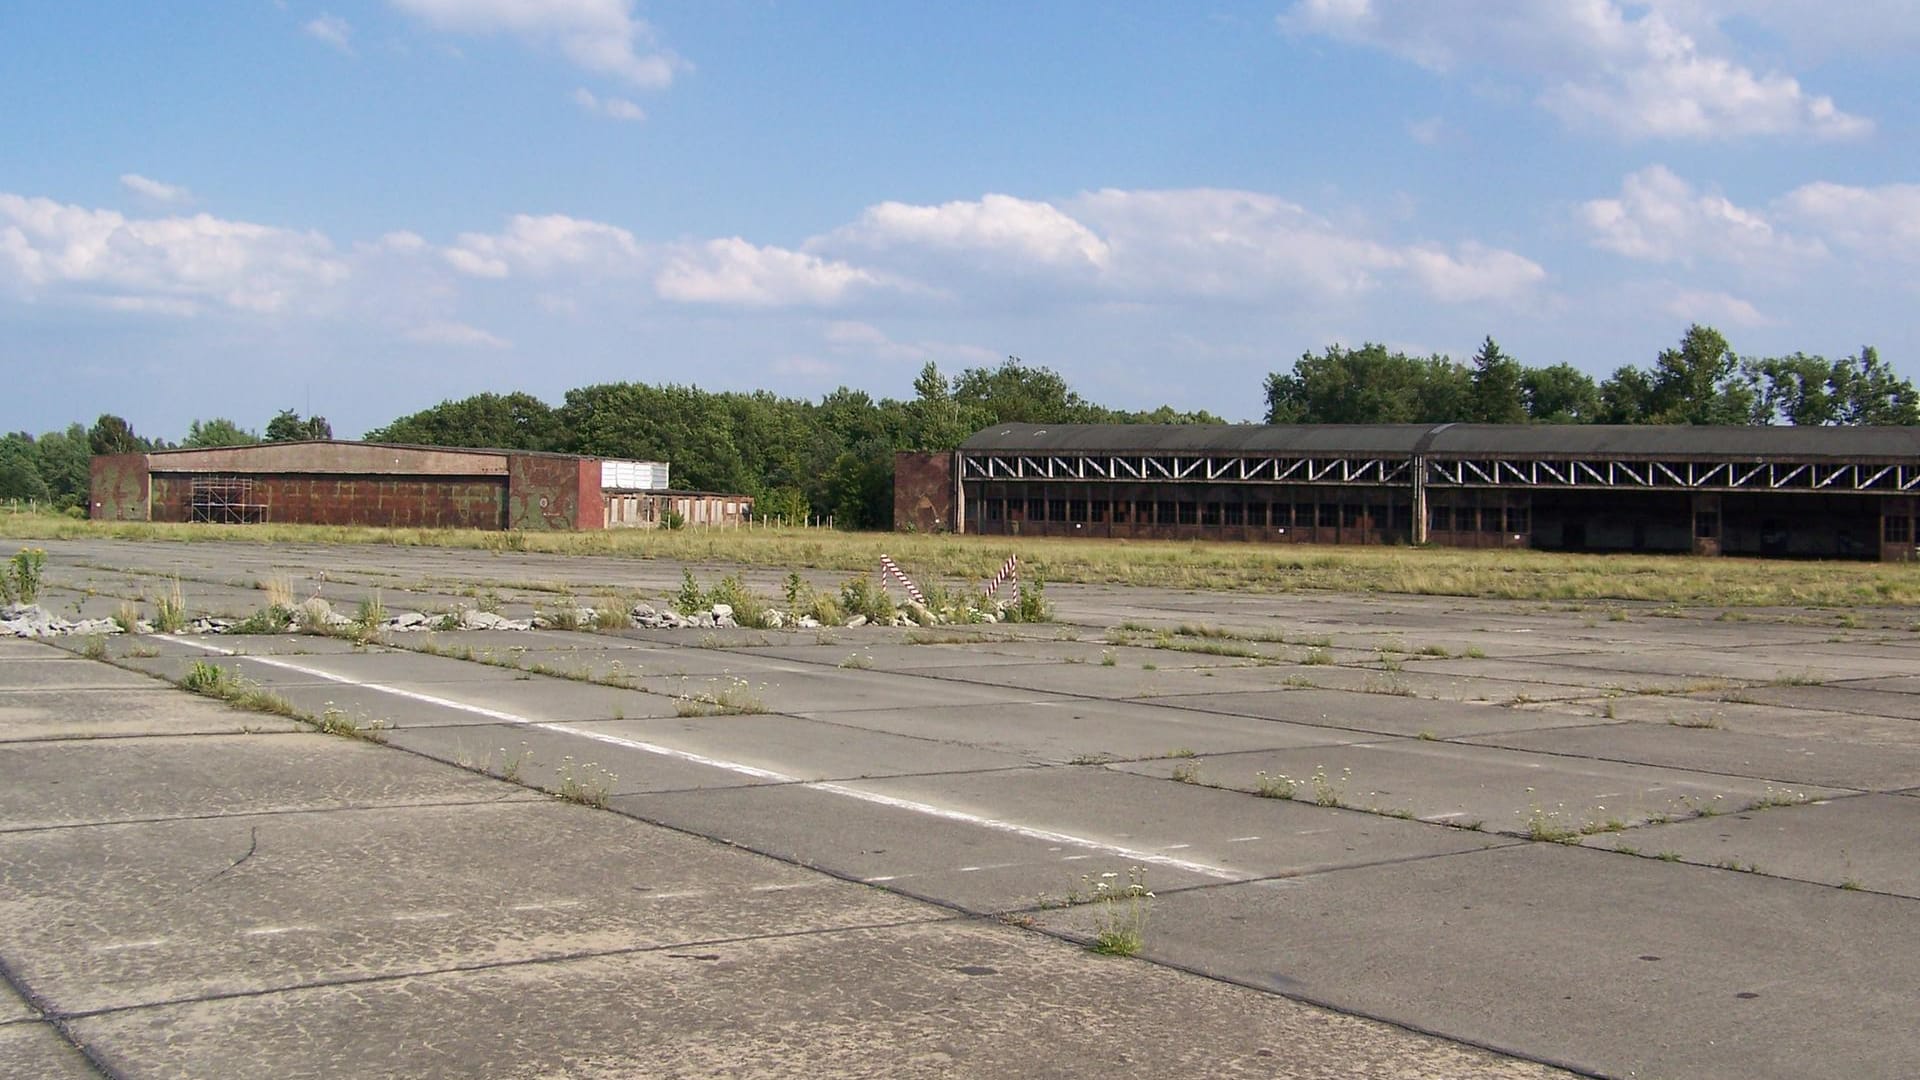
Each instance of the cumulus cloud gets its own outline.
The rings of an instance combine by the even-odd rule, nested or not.
[[[577,67],[646,88],[665,88],[686,63],[658,44],[654,28],[634,14],[632,0],[390,0],[397,9],[442,31],[470,34],[508,33],[541,47],[553,48]]]
[[[857,291],[882,285],[878,276],[851,264],[778,247],[758,246],[736,236],[683,247],[672,253],[654,279],[656,292],[665,299],[689,303],[732,304],[755,307],[803,305],[830,306],[844,301]]]
[[[1590,200],[1580,205],[1578,215],[1596,247],[1639,260],[1689,264],[1703,260],[1776,264],[1788,259],[1819,256],[1825,252],[1819,241],[1789,236],[1776,229],[1763,212],[1741,207],[1721,195],[1701,191],[1663,166],[1653,165],[1625,177],[1619,197]]]
[[[126,173],[118,177],[121,185],[136,195],[154,203],[166,205],[184,205],[192,202],[191,192],[184,187],[169,184],[134,173]]]
[[[1751,302],[1721,291],[1699,290],[1681,290],[1672,294],[1662,306],[1664,311],[1677,319],[1697,323],[1748,328],[1773,325],[1775,321],[1762,313]]]
[[[1872,122],[1841,110],[1830,97],[1811,94],[1792,75],[1759,71],[1704,47],[1655,4],[1632,13],[1616,0],[1483,0],[1468,14],[1458,6],[1422,0],[1299,0],[1280,17],[1281,28],[1384,49],[1434,71],[1505,69],[1536,85],[1537,102],[1571,124],[1598,126],[1628,137],[1693,138],[1781,135],[1850,138],[1871,132]],[[1698,18],[1699,4],[1686,10]]]
[[[346,19],[328,13],[324,13],[301,26],[303,33],[342,52],[349,53],[353,51],[351,41],[352,27]]]
[[[577,88],[572,96],[576,104],[587,112],[623,121],[637,121],[644,120],[646,115],[643,109],[632,101],[616,97],[601,97],[584,88]]]
[[[1001,257],[1014,264],[1040,264],[1051,267],[1104,267],[1110,255],[1107,244],[1081,223],[1048,202],[1025,200],[1002,194],[989,194],[976,201],[956,201],[930,207],[889,201],[868,208],[857,222],[837,232],[835,241],[873,249],[921,248]]]
[[[121,308],[186,314],[207,305],[248,312],[275,312],[289,309],[347,279],[349,270],[323,235],[199,215],[136,219],[112,211],[62,204],[52,200],[0,193],[0,283],[26,295],[88,299]]]
[[[613,225],[556,214],[543,216],[517,215],[510,219],[506,230],[496,234],[464,233],[442,255],[454,269],[469,276],[500,279],[517,272],[545,276],[567,269],[631,271],[643,256],[640,246],[631,232]]]
[[[1826,182],[1817,182],[1799,187],[1776,202],[1777,213],[1823,235],[1833,246],[1847,248],[1874,256],[1920,262],[1920,184],[1893,184],[1875,187],[1859,187]]]
[[[512,342],[474,326],[452,321],[436,321],[410,329],[403,335],[407,340],[421,344],[471,348],[506,349],[511,348]]]

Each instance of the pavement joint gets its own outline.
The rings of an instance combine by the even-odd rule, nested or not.
[[[329,806],[275,808],[204,814],[188,814],[125,818],[104,821],[70,822],[24,826],[0,825],[0,835],[19,835],[213,820],[230,821],[300,815],[319,815],[376,810],[388,812],[513,804],[540,804],[547,801],[539,791],[517,786],[514,790],[492,799],[463,799],[425,802],[417,801],[365,803],[337,803]]]

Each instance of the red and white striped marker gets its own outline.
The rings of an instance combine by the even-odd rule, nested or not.
[[[1018,585],[1017,564],[1017,555],[1010,557],[994,576],[985,589],[985,595],[990,598],[994,596],[1001,585],[1011,579]]]
[[[904,574],[889,556],[882,554],[880,559],[882,583],[890,576],[899,582],[913,601],[924,607],[926,602],[924,596],[916,585],[908,578]]]

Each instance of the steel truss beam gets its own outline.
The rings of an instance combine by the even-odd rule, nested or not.
[[[1206,484],[1235,483],[1275,483],[1396,487],[1411,484],[1412,461],[1374,456],[1287,457],[1235,455],[1141,454],[1036,455],[991,453],[962,453],[961,474],[965,481],[1013,480],[1018,481],[1134,481]]]
[[[1424,458],[1424,484],[1429,488],[1600,489],[1720,492],[1753,491],[1864,493],[1920,493],[1920,462],[1864,462],[1651,460],[1598,457],[1570,458]],[[1290,456],[1223,454],[1037,454],[964,452],[959,456],[963,481],[1057,481],[1332,485],[1393,488],[1412,487],[1416,459],[1378,456]]]

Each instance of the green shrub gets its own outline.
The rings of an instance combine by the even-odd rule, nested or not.
[[[23,548],[13,556],[6,567],[0,570],[0,600],[29,605],[36,603],[41,588],[45,558],[45,550],[37,548]]]
[[[1044,580],[1036,570],[1028,579],[1020,582],[1016,602],[1005,612],[1008,622],[1037,623],[1050,622],[1053,617],[1053,610],[1044,593]]]
[[[896,614],[896,607],[892,598],[884,589],[875,585],[871,578],[865,575],[860,575],[844,581],[840,594],[840,606],[845,617],[865,616],[872,623],[890,623]]]
[[[675,611],[684,616],[690,616],[696,612],[705,609],[708,605],[705,594],[689,569],[683,569],[683,580],[674,602]]]

